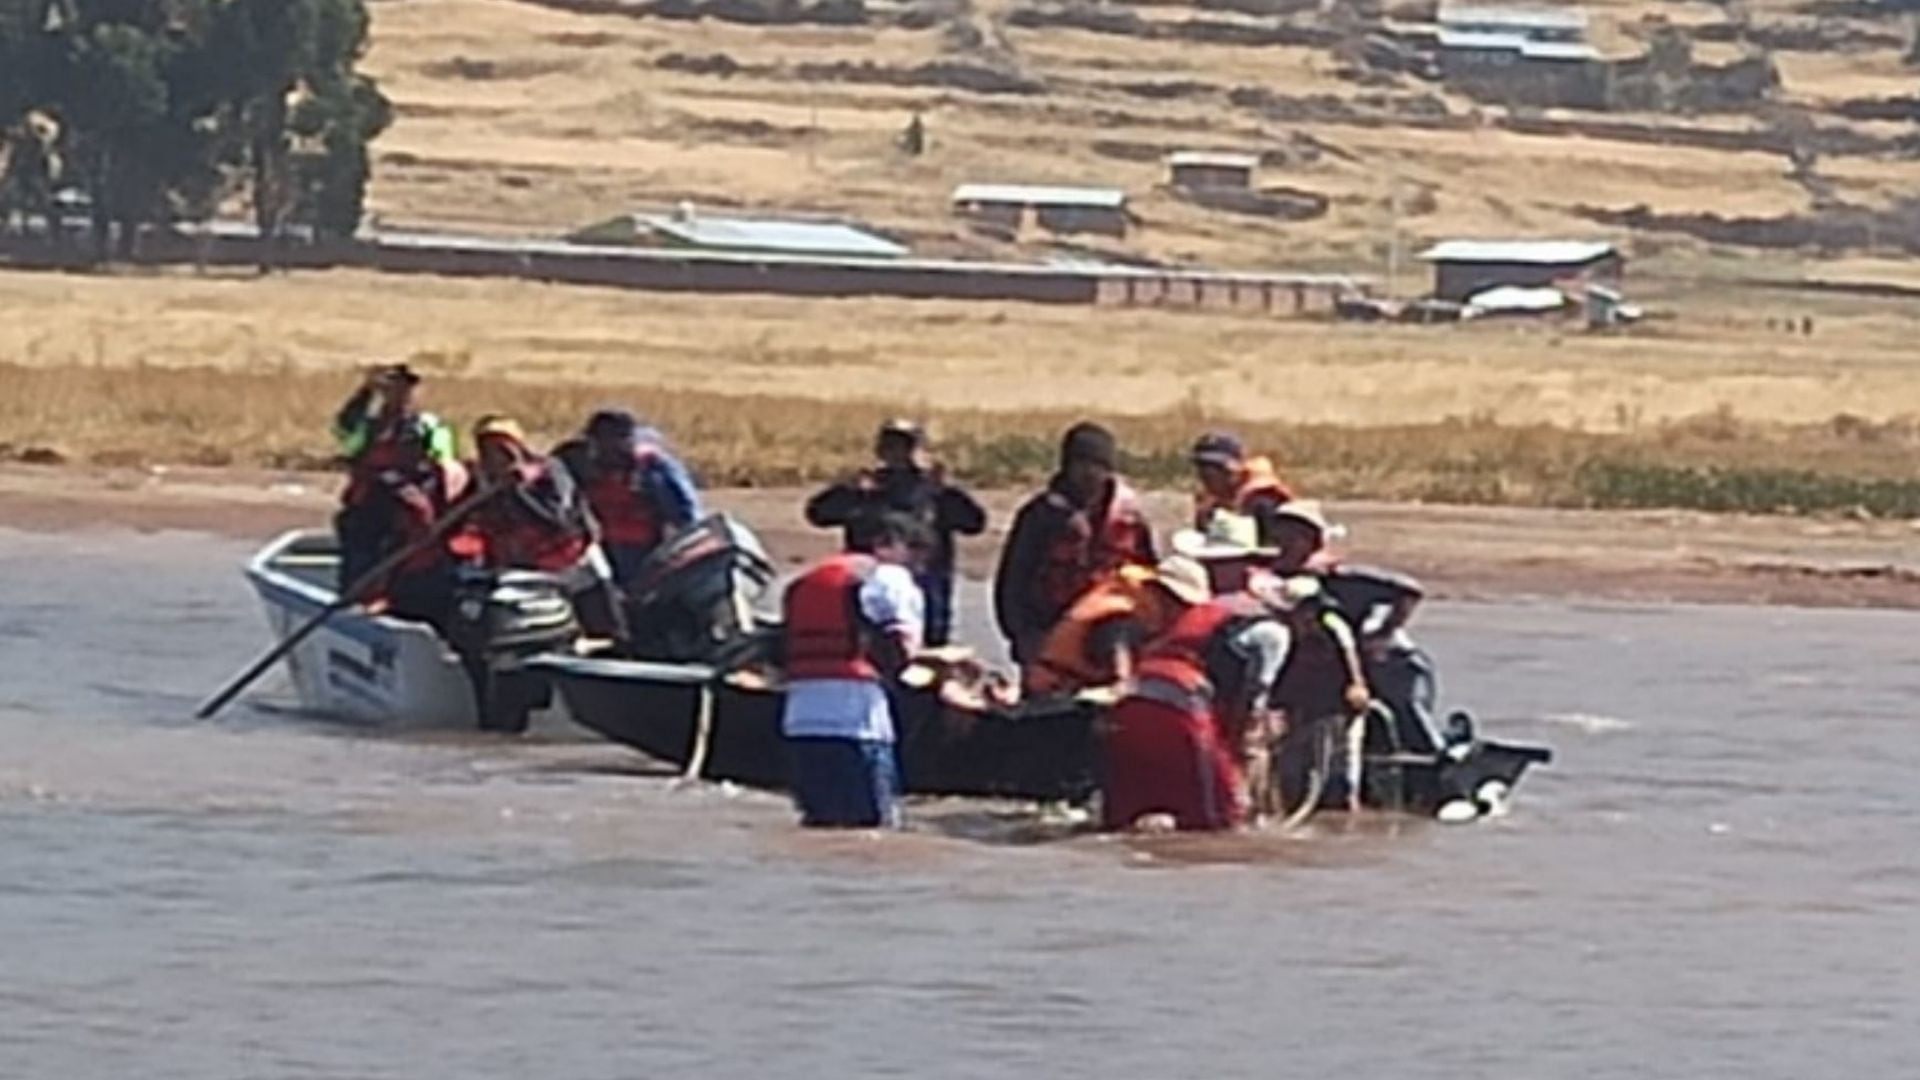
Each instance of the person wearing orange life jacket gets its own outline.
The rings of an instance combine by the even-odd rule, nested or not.
[[[488,486],[505,489],[473,514],[471,531],[481,546],[483,564],[490,569],[539,571],[559,578],[571,598],[582,627],[589,635],[622,637],[624,630],[605,557],[597,545],[598,526],[568,471],[553,459],[533,452],[519,423],[505,416],[489,415],[480,420],[474,431],[478,475]]]
[[[1291,489],[1276,473],[1271,459],[1263,456],[1249,458],[1242,440],[1228,433],[1214,432],[1201,436],[1192,447],[1191,458],[1198,484],[1195,500],[1194,528],[1204,531],[1217,511],[1251,517],[1259,527],[1258,544],[1272,545],[1276,513],[1279,507],[1295,498]]]
[[[1248,746],[1278,736],[1278,722],[1266,703],[1291,649],[1293,635],[1286,618],[1292,602],[1276,578],[1190,608],[1140,656],[1133,688],[1108,716],[1103,748],[1103,826],[1109,829],[1127,829],[1149,815],[1168,815],[1181,830],[1231,829],[1247,821],[1253,808],[1246,772]]]
[[[1112,433],[1095,423],[1079,423],[1070,428],[1061,442],[1060,467],[1045,490],[1032,498],[1016,513],[994,578],[995,618],[1010,647],[1014,660],[1024,666],[1037,655],[1046,636],[1076,600],[1105,577],[1130,564],[1151,566],[1157,561],[1151,531],[1132,489],[1117,476],[1118,444]]]
[[[913,579],[913,566],[928,544],[923,524],[904,514],[865,515],[848,524],[848,550],[818,563],[789,586],[783,600],[786,691],[781,726],[790,752],[791,787],[804,827],[889,827],[897,825],[899,782],[895,725],[887,687],[923,646],[923,598]]]
[[[362,577],[391,547],[395,508],[387,494],[401,474],[411,472],[419,459],[443,463],[455,460],[452,430],[416,405],[420,377],[404,364],[373,367],[334,417],[333,432],[350,473],[334,523],[341,553],[337,587],[343,590]]]
[[[1131,681],[1138,651],[1160,638],[1187,609],[1212,599],[1206,568],[1193,559],[1174,554],[1152,568],[1127,566],[1098,584],[1076,601],[1045,639],[1036,658],[1023,670],[1023,691],[1030,696],[1073,694],[1088,689],[1123,685]]]
[[[642,425],[633,413],[620,409],[604,409],[593,414],[581,435],[558,446],[554,453],[576,482],[601,529],[601,543],[608,557],[615,582],[624,585],[634,580],[645,561],[661,543],[698,522],[703,515],[700,499],[690,474],[656,430]]]

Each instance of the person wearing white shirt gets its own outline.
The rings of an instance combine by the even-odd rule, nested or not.
[[[896,736],[888,685],[923,645],[925,601],[913,576],[913,562],[926,548],[920,523],[901,514],[884,514],[849,525],[847,552],[825,559],[793,582],[784,598],[787,692],[781,724],[790,749],[791,787],[805,827],[894,827],[899,823]]]

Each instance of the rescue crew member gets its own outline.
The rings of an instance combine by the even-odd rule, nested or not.
[[[385,546],[373,553],[376,561],[425,539],[451,507],[467,497],[470,486],[469,472],[458,462],[432,460],[416,428],[403,433],[393,442],[391,467],[375,477],[366,505],[386,515]],[[369,606],[393,616],[424,621],[444,633],[453,603],[457,565],[465,558],[453,536],[418,550],[398,564],[368,601]]]
[[[684,464],[667,448],[665,440],[655,429],[642,425],[632,412],[621,409],[605,409],[592,414],[581,435],[561,444],[554,452],[583,495],[600,529],[600,539],[616,582],[625,586],[636,578],[639,568],[660,544],[699,521],[704,516],[697,488]]]
[[[1067,430],[1061,445],[1059,469],[1046,488],[1021,507],[1014,520],[996,572],[994,594],[996,620],[1011,649],[1013,659],[1024,667],[1037,657],[1043,641],[1071,605],[1101,579],[1130,564],[1152,566],[1156,561],[1151,531],[1132,489],[1117,476],[1118,448],[1114,434],[1099,425],[1085,421]]]
[[[812,526],[849,528],[856,518],[890,512],[904,513],[920,522],[933,543],[917,579],[925,599],[925,643],[930,647],[945,646],[951,638],[956,554],[955,536],[979,536],[987,526],[987,514],[978,501],[964,490],[946,482],[943,464],[929,457],[924,429],[910,420],[892,420],[880,427],[874,445],[876,464],[852,478],[825,488],[806,503],[805,517]]]
[[[1047,636],[1035,660],[1025,669],[1023,691],[1032,696],[1073,694],[1092,688],[1120,686],[1131,682],[1139,650],[1160,638],[1187,609],[1212,599],[1207,570],[1195,559],[1173,554],[1154,567],[1127,566],[1095,586],[1075,602]]]
[[[445,463],[455,460],[453,431],[431,414],[418,409],[416,398],[420,377],[405,364],[374,366],[336,414],[332,430],[350,473],[334,523],[341,553],[338,587],[343,590],[361,578],[391,548],[392,506],[380,493],[394,484],[382,476],[395,471],[404,456],[410,463],[418,454],[433,462]]]
[[[1269,576],[1254,583],[1250,590],[1216,598],[1188,609],[1140,658],[1133,689],[1108,716],[1103,784],[1103,826],[1126,830],[1147,815],[1169,815],[1181,830],[1224,830],[1246,823],[1255,803],[1247,774],[1248,750],[1279,737],[1279,721],[1266,703],[1288,659],[1293,634],[1282,617],[1292,603],[1281,581]]]
[[[1277,474],[1271,459],[1264,456],[1249,458],[1241,439],[1227,433],[1216,432],[1201,436],[1192,447],[1191,460],[1199,484],[1195,499],[1194,527],[1204,531],[1217,511],[1252,517],[1258,527],[1258,543],[1263,546],[1273,544],[1274,516],[1279,507],[1294,498],[1293,493]]]
[[[1281,575],[1312,573],[1320,579],[1328,599],[1349,626],[1373,694],[1391,710],[1395,722],[1394,739],[1400,749],[1428,754],[1439,750],[1453,737],[1442,731],[1437,714],[1437,670],[1431,657],[1405,629],[1425,595],[1422,585],[1410,576],[1383,569],[1344,563],[1328,547],[1329,537],[1334,531],[1318,504],[1305,500],[1287,503],[1276,513],[1278,554],[1272,568]]]
[[[903,514],[856,517],[848,526],[849,550],[826,559],[798,578],[787,590],[783,602],[785,661],[788,682],[781,727],[790,751],[791,785],[804,827],[894,827],[899,823],[896,731],[887,687],[922,647],[923,603],[911,566],[926,542],[920,523]]]
[[[613,598],[609,567],[596,542],[598,527],[567,470],[551,458],[534,453],[520,424],[508,417],[490,414],[477,423],[474,433],[480,477],[491,486],[507,488],[473,514],[473,531],[478,535],[485,565],[493,570],[514,569],[544,572],[560,579],[573,602],[583,630],[590,635],[624,637],[619,605]]]

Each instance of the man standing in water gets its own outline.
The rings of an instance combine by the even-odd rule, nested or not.
[[[790,751],[791,787],[805,827],[897,827],[899,778],[895,749],[896,733],[888,687],[921,648],[924,624],[921,593],[910,568],[926,541],[919,523],[903,515],[890,513],[854,519],[848,526],[848,550],[822,561],[791,584],[784,598],[784,638],[788,684],[781,725]]]
[[[408,482],[400,467],[412,464],[422,456],[430,464],[446,464],[455,461],[454,432],[430,413],[419,410],[416,399],[420,377],[405,364],[375,366],[336,414],[333,429],[342,457],[349,466],[349,479],[334,523],[341,553],[338,587],[344,591],[373,568],[389,549],[396,529],[395,504],[385,493]]]
[[[960,488],[946,483],[942,466],[928,457],[924,429],[909,420],[892,420],[881,427],[875,441],[876,465],[848,480],[823,489],[806,504],[805,515],[812,526],[851,528],[856,518],[894,512],[914,518],[931,535],[932,547],[917,579],[925,598],[925,644],[932,648],[947,645],[951,637],[956,554],[955,536],[977,536],[985,530],[988,516],[977,500]]]
[[[1156,563],[1151,531],[1132,490],[1118,476],[1118,444],[1112,433],[1100,425],[1084,422],[1070,427],[1062,441],[1059,470],[1044,491],[1034,496],[1017,512],[996,574],[994,590],[995,615],[1015,660],[1024,668],[1036,660],[1045,639],[1073,603],[1106,576],[1129,564],[1152,566]]]

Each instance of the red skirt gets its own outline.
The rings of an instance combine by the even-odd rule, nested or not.
[[[1246,820],[1243,774],[1211,715],[1198,715],[1158,701],[1130,698],[1122,701],[1108,716],[1103,797],[1103,825],[1110,830],[1128,829],[1143,814],[1170,814],[1181,830],[1217,830],[1233,828]]]

